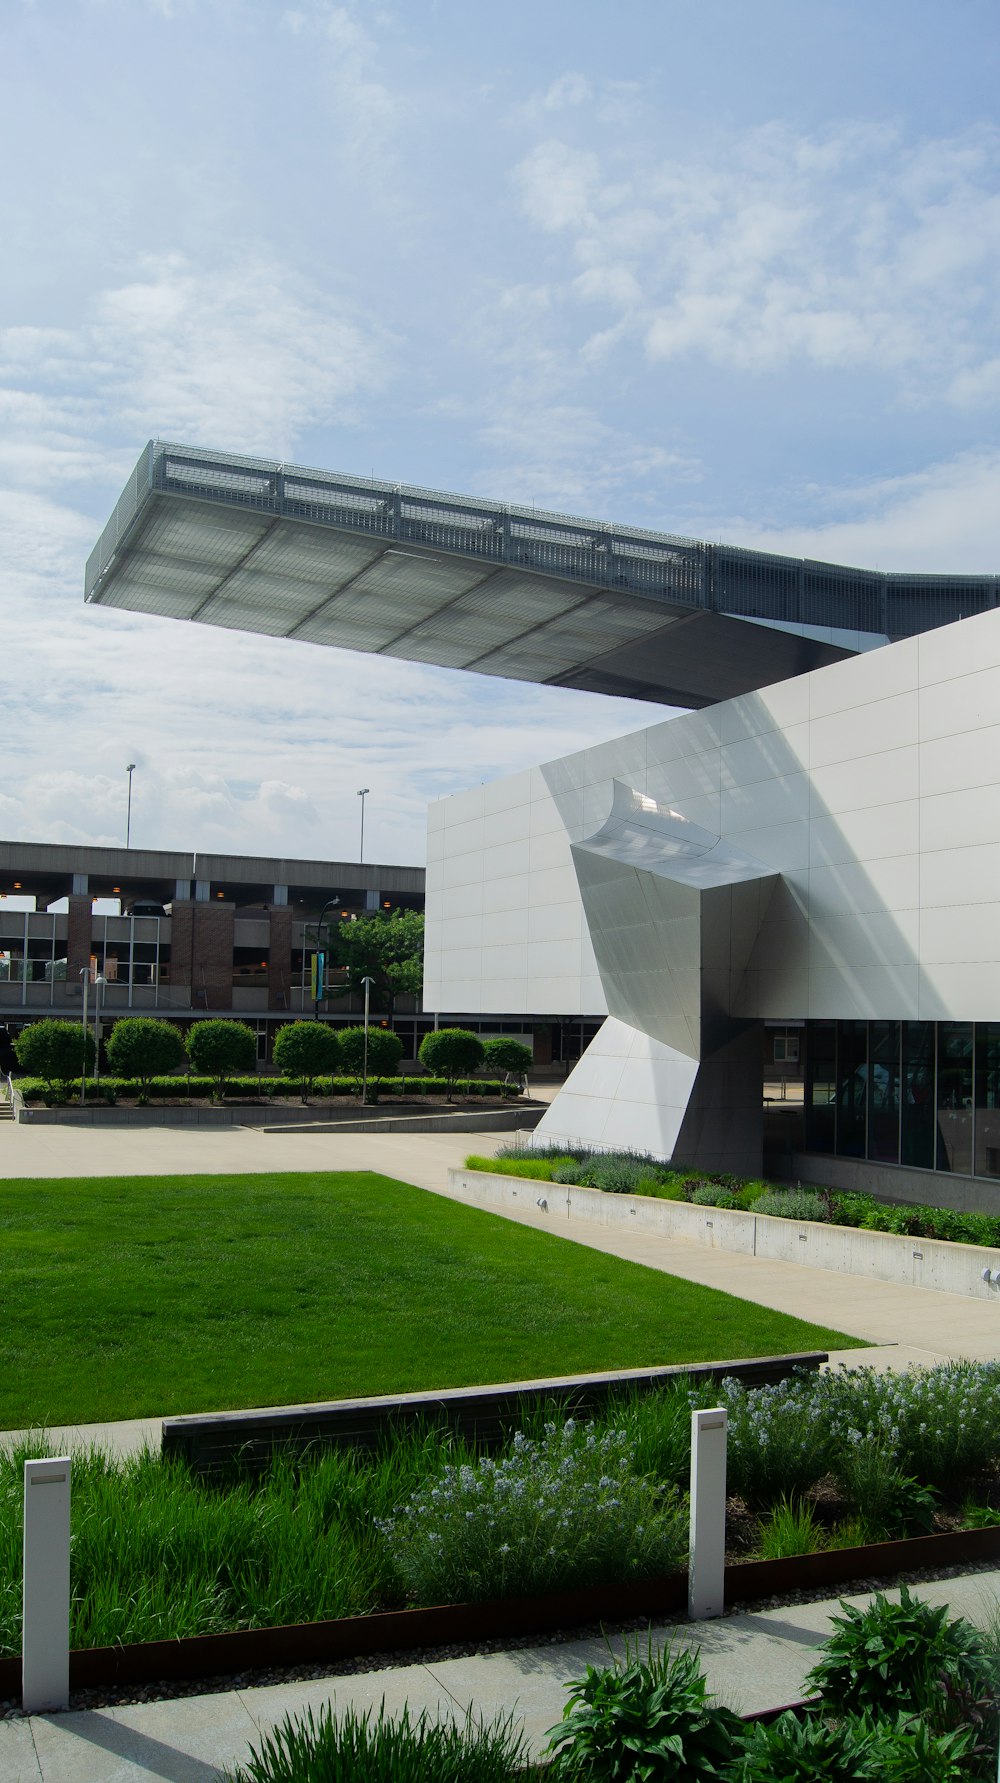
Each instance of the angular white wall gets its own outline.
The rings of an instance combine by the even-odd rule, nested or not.
[[[703,711],[669,721],[431,806],[428,839],[426,1008],[470,1013],[601,1014],[605,1009],[570,850],[600,829],[611,812],[615,779],[646,794],[781,873],[744,979],[739,1012],[747,1017],[995,1019],[1000,1015],[1000,611],[987,613]]]
[[[615,782],[778,876],[738,983],[732,978],[729,1013],[739,1024],[767,1018],[1000,1019],[1000,609],[604,744],[431,807],[428,851],[426,1007],[444,1013],[601,1014],[609,1007],[589,936],[572,850],[582,859],[614,814]],[[599,941],[613,1008],[636,1040],[611,1101],[641,1103],[636,1088],[653,1063],[682,1056],[690,1020],[671,1026],[684,1007],[650,1016],[620,984],[622,946]],[[744,1130],[747,1086],[728,1064],[711,1092],[703,1072],[682,1108],[672,1102],[680,1077],[645,1125],[661,1137],[652,1150],[685,1144],[694,1126]],[[595,1090],[581,1081],[563,1107],[581,1118]],[[661,951],[650,945],[649,968],[667,994]],[[616,1119],[607,1107],[589,1116],[611,1133]],[[563,1091],[546,1122],[573,1136],[558,1110]],[[682,1051],[654,1054],[669,1034]]]

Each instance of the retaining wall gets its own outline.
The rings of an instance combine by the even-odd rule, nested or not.
[[[621,1195],[572,1185],[549,1183],[491,1173],[451,1169],[448,1186],[473,1203],[487,1207],[543,1207],[554,1227],[575,1221],[647,1231],[737,1253],[980,1298],[1000,1298],[999,1285],[983,1280],[983,1270],[1000,1271],[1000,1249],[909,1237],[638,1196]]]

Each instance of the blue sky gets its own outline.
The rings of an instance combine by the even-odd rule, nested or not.
[[[375,859],[421,861],[428,799],[652,720],[653,709],[83,608],[82,565],[143,442],[152,435],[703,536],[896,569],[1000,570],[1000,144],[996,7],[889,0],[507,0],[396,0],[395,4],[259,0],[0,0],[3,281],[0,293],[0,557],[5,719],[0,835],[46,840],[113,841],[123,838],[127,761],[136,761],[132,840],[141,845],[348,857],[356,846],[359,786],[370,786],[365,851]]]

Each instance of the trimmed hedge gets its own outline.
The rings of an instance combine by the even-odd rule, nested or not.
[[[297,1079],[254,1075],[228,1078],[226,1084],[226,1100],[300,1098],[301,1090]],[[208,1077],[183,1074],[151,1079],[148,1088],[149,1100],[211,1099],[215,1090],[215,1080]],[[402,1075],[370,1080],[374,1085],[377,1081],[380,1094],[400,1094],[407,1098],[446,1094],[448,1086],[445,1078],[411,1077]],[[138,1086],[134,1080],[108,1075],[101,1076],[96,1093],[88,1079],[87,1100],[135,1099]],[[471,1080],[454,1086],[460,1094],[476,1098],[510,1099],[513,1091],[498,1080]],[[357,1086],[351,1077],[317,1077],[312,1093],[315,1098],[357,1096]],[[49,1087],[42,1079],[24,1077],[17,1080],[17,1086],[26,1102],[43,1102],[49,1095]],[[80,1079],[68,1085],[68,1103],[80,1100]]]

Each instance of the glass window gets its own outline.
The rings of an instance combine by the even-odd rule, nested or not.
[[[868,1068],[867,1055],[867,1023],[863,1021],[838,1022],[837,1111],[836,1151],[838,1155],[864,1157],[866,1152],[866,1125]]]
[[[868,1083],[868,1133],[867,1156],[873,1160],[895,1163],[899,1162],[899,1122],[900,1100],[899,1065],[899,1024],[895,1022],[875,1022],[870,1025]]]
[[[937,1168],[954,1173],[972,1174],[973,1106],[973,1032],[971,1023],[943,1022],[938,1024],[937,1069]]]
[[[1000,1023],[978,1023],[975,1029],[975,1174],[982,1176],[1000,1178]]]
[[[935,1099],[935,1040],[934,1023],[911,1021],[902,1023],[901,1163],[914,1167],[932,1169],[935,1165],[936,1108]]]
[[[807,1032],[805,1107],[805,1147],[809,1152],[833,1153],[835,1140],[836,1090],[836,1023],[815,1021],[810,1023]]]

